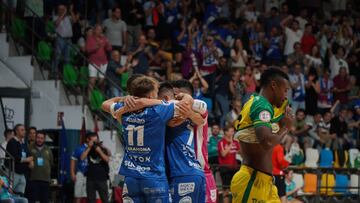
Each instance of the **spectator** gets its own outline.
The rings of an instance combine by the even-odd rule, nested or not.
[[[103,26],[105,30],[105,35],[111,45],[113,50],[117,50],[120,54],[126,53],[127,49],[127,26],[125,22],[121,19],[121,12],[120,8],[113,8],[111,18],[106,19],[103,23]]]
[[[306,32],[306,26],[308,22],[307,18],[308,12],[309,11],[305,8],[302,8],[300,12],[300,15],[295,18],[295,21],[296,19],[299,23],[299,26],[301,30]]]
[[[34,163],[33,168],[31,168],[29,187],[29,203],[35,203],[36,201],[40,201],[40,203],[49,203],[50,191],[51,171],[51,167],[53,163],[53,157],[52,152],[49,147],[45,143],[46,137],[45,132],[38,131],[36,135],[36,139],[34,143],[29,150],[32,157],[34,157]]]
[[[272,173],[275,179],[275,184],[277,188],[278,194],[280,198],[281,202],[286,202],[286,194],[285,177],[284,170],[290,165],[289,161],[285,159],[284,150],[283,145],[279,144],[274,147],[272,154],[272,164],[273,166]]]
[[[10,184],[8,180],[5,176],[0,176],[0,202],[3,203],[28,203],[28,201],[26,198],[17,196],[18,195],[14,195]]]
[[[249,37],[249,47],[251,51],[253,56],[254,56],[255,60],[260,61],[263,59],[264,49],[265,35],[262,25],[259,23],[253,23],[255,24],[250,24]]]
[[[355,106],[353,105],[357,102],[356,101],[360,99],[360,87],[358,84],[357,86],[357,81],[356,76],[352,75],[351,74],[349,83],[350,89],[350,90],[348,94],[348,97],[350,102],[350,106]]]
[[[151,49],[149,45],[148,47],[148,43],[145,35],[140,35],[138,46],[132,54],[139,62],[133,69],[133,73],[136,74],[145,74],[148,72],[149,68],[149,62],[154,59],[154,57],[151,51]]]
[[[131,57],[127,58],[126,64],[121,64],[121,56],[119,51],[117,50],[113,50],[111,54],[111,59],[107,65],[106,74],[105,74],[112,82],[116,83],[115,85],[111,83],[108,84],[110,93],[111,97],[117,97],[122,96],[122,91],[120,86],[121,82],[121,74],[126,73],[130,67],[131,69],[131,63],[130,65]]]
[[[225,123],[226,127],[228,125],[233,125],[233,123],[239,116],[241,112],[242,107],[241,98],[238,97],[233,99],[231,104],[232,108],[226,115],[226,119]]]
[[[329,49],[330,63],[330,65],[329,65],[331,73],[330,78],[332,79],[338,74],[341,67],[343,67],[345,68],[347,73],[349,73],[349,70],[347,62],[344,59],[344,57],[345,51],[343,47],[338,47],[336,51],[336,54],[333,54],[332,49],[332,45]]]
[[[217,145],[218,147],[218,142],[222,139],[222,135],[220,133],[220,126],[216,123],[214,123],[211,127],[211,136],[209,137],[208,148],[209,153],[208,155],[209,159],[209,163],[212,164],[219,164],[218,157],[218,150]]]
[[[305,110],[300,108],[301,109],[297,109],[296,114],[296,118],[294,122],[293,129],[291,129],[291,133],[302,143],[304,144],[304,148],[305,148],[309,147],[310,143],[309,145],[308,131],[309,131],[311,127],[308,122],[305,118],[306,118]]]
[[[305,65],[307,66],[308,70],[314,67],[318,74],[321,74],[321,68],[323,67],[323,63],[322,59],[320,55],[320,51],[318,46],[316,45],[314,45],[311,50],[311,53],[305,55]]]
[[[289,56],[288,54],[287,60],[287,64],[291,67],[296,65],[294,64],[300,64],[302,69],[301,70],[303,74],[304,70],[303,68],[304,60],[304,53],[302,52],[301,45],[299,42],[295,42],[294,45],[294,52],[292,52]]]
[[[269,64],[278,64],[281,62],[282,58],[281,48],[282,46],[282,39],[280,35],[279,36],[279,31],[277,27],[273,27],[271,30],[269,39],[265,43],[267,47],[266,56],[266,60],[267,60]]]
[[[243,81],[244,79],[245,78],[241,76],[241,73],[239,69],[233,69],[232,72],[232,77],[230,81],[229,82],[229,89],[231,94],[231,98],[238,98],[243,99],[243,98],[245,94],[245,87],[246,87]]]
[[[2,149],[0,151],[0,161],[1,167],[3,170],[6,155],[4,150],[6,150],[8,141],[12,139],[14,136],[14,131],[10,129],[6,129],[4,132],[4,135],[5,141],[2,143],[1,144]]]
[[[270,16],[266,18],[265,23],[265,31],[267,35],[272,32],[273,28],[277,28],[276,29],[280,27],[281,17],[280,19],[278,7],[272,7],[270,11]]]
[[[282,20],[282,21],[280,24],[284,30],[285,35],[286,39],[285,42],[284,55],[287,56],[294,52],[294,45],[296,42],[300,42],[302,35],[303,37],[303,33],[299,27],[299,22],[295,20],[293,20],[293,16],[289,15],[289,16]],[[292,20],[291,24],[291,28],[290,29],[287,25],[290,20]]]
[[[229,188],[231,180],[231,179],[236,172],[237,172],[238,168],[236,157],[236,154],[239,153],[240,149],[240,145],[238,141],[233,139],[233,137],[235,133],[235,129],[231,126],[226,126],[224,129],[224,137],[219,141],[218,146],[219,160],[219,164],[222,165],[220,169],[220,173],[222,178],[223,190],[224,190],[223,195],[223,201],[224,203],[228,203],[230,202],[229,193]]]
[[[25,129],[24,125],[20,124],[16,124],[14,128],[15,136],[11,139],[8,142],[6,149],[9,153],[9,154],[13,156],[15,160],[15,171],[14,176],[13,191],[17,194],[23,195],[25,191],[26,183],[26,175],[28,175],[29,169],[31,167],[34,165],[33,158],[29,153],[27,146],[27,145],[24,140],[25,136]],[[9,167],[10,163],[7,159],[7,167]]]
[[[351,147],[349,147],[350,143],[352,143],[352,137],[348,135],[348,126],[346,122],[346,118],[347,110],[344,108],[342,108],[339,112],[338,116],[333,117],[330,122],[330,132],[331,134],[335,134],[336,136],[334,139],[334,145],[336,148],[337,149],[343,149],[347,150]]]
[[[251,95],[256,91],[256,87],[258,86],[258,79],[256,72],[255,74],[255,69],[253,69],[249,66],[247,66],[245,70],[245,73],[243,81],[245,86],[245,92],[244,96],[242,100],[243,105],[244,104],[249,100]]]
[[[51,77],[57,77],[58,71],[59,70],[58,66],[63,56],[64,62],[67,65],[70,61],[70,53],[71,39],[73,35],[72,28],[72,18],[68,15],[66,6],[63,4],[59,4],[57,12],[57,16],[54,16],[54,18],[56,29],[57,37],[56,35],[55,45],[55,49],[54,58],[55,58],[52,63]]]
[[[310,54],[312,52],[312,48],[317,44],[317,41],[314,35],[313,34],[313,28],[311,24],[306,24],[304,33],[301,40],[301,48],[304,54]]]
[[[222,112],[220,120],[220,125],[224,127],[225,119],[225,115],[229,110],[229,97],[231,90],[229,90],[229,85],[231,78],[230,74],[229,73],[229,68],[225,65],[223,66],[219,66],[219,70],[218,68],[216,75],[217,74],[216,78],[215,83],[217,87],[215,91],[215,100],[219,105],[221,112]],[[221,64],[226,64],[226,60],[225,58],[221,58]]]
[[[292,108],[294,114],[298,109],[305,109],[305,77],[303,73],[302,72],[302,68],[300,64],[295,64],[294,67],[294,74],[291,74],[290,77],[290,85],[292,89],[293,94],[292,99]]]
[[[285,173],[285,179],[286,191],[287,201],[290,203],[301,203],[303,202],[299,200],[295,198],[295,197],[297,193],[301,188],[302,187],[297,187],[296,189],[296,185],[294,181],[293,180],[293,171],[291,170],[287,170]]]
[[[322,113],[326,113],[324,112],[329,111],[332,106],[333,102],[333,82],[330,78],[330,73],[328,69],[324,69],[322,77],[319,78],[320,88],[320,90],[318,100],[318,105],[319,111]]]
[[[98,192],[101,200],[104,203],[110,202],[109,201],[108,186],[107,182],[109,178],[109,167],[108,163],[110,159],[110,155],[108,150],[102,145],[102,142],[99,142],[97,134],[93,133],[88,133],[87,138],[89,139],[88,146],[85,151],[81,155],[81,159],[87,159],[89,164],[86,174],[86,183],[87,199],[89,203],[96,203],[96,192]]]
[[[89,85],[89,91],[90,93],[95,86],[96,80],[99,79],[99,83],[101,87],[103,84],[104,79],[107,66],[108,62],[107,57],[107,52],[111,50],[111,46],[108,40],[104,35],[103,37],[103,30],[102,26],[98,24],[98,25],[95,26],[93,35],[88,37],[86,43],[86,50],[88,54],[89,58],[89,78],[90,76]]]
[[[253,0],[249,0],[246,5],[247,5],[247,7],[244,13],[244,16],[247,21],[252,22],[257,22],[258,18],[258,16],[261,14],[257,11],[256,10],[256,6],[254,1]]]
[[[308,130],[310,144],[309,147],[314,148],[312,147],[316,148],[319,146],[321,146],[321,141],[318,133],[319,129],[319,126],[322,119],[322,115],[318,112],[315,112],[313,116],[309,116],[307,124],[311,127],[309,131]]]
[[[322,144],[331,143],[332,139],[334,139],[336,138],[336,134],[331,132],[331,123],[332,115],[330,111],[326,111],[323,116],[323,120],[319,123],[318,134],[320,138],[320,141]]]
[[[242,42],[240,38],[236,38],[238,39],[235,39],[234,46],[231,50],[230,56],[231,54],[232,63],[231,67],[233,68],[240,69],[241,73],[243,73],[247,62],[247,54],[246,50],[244,50]]]
[[[208,83],[209,84],[209,88],[210,94],[213,94],[214,89],[215,73],[220,60],[220,58],[223,60],[226,60],[226,58],[221,58],[223,54],[223,53],[220,48],[217,47],[214,41],[214,37],[209,35],[206,39],[206,45],[202,47],[201,52],[201,56],[203,63],[201,67],[200,65],[200,72],[201,74]]]
[[[146,1],[143,5],[143,9],[145,13],[145,26],[152,26],[154,25],[153,21],[154,23],[153,14],[153,10],[156,9],[156,4],[154,0],[150,0]]]
[[[313,72],[315,71],[309,71],[306,82],[305,83],[305,92],[307,96],[305,98],[305,110],[307,115],[313,115],[317,112],[318,108],[317,104],[318,98],[318,93],[320,93],[320,84],[316,75],[317,74]]]
[[[201,75],[198,69],[196,69],[193,76],[189,79],[190,83],[192,83],[194,90],[193,98],[203,100],[204,98],[204,94],[208,93],[207,92],[208,87],[208,83],[206,81]]]
[[[333,82],[334,85],[333,90],[334,96],[334,100],[339,100],[341,105],[343,105],[343,106],[347,104],[349,99],[348,98],[348,92],[350,91],[351,87],[349,86],[350,84],[350,79],[348,75],[347,71],[345,67],[341,67],[339,71],[339,74],[334,77]]]
[[[36,127],[32,126],[30,128],[29,126],[27,140],[28,146],[29,148],[32,144],[36,143],[35,142],[37,131]]]
[[[145,15],[142,6],[138,1],[134,0],[127,0],[129,1],[125,1],[124,11],[123,11],[125,15],[125,21],[127,24],[128,38],[129,40],[128,45],[130,50],[136,47],[140,37],[141,33],[142,23],[143,25]]]

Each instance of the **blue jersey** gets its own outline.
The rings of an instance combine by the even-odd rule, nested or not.
[[[81,144],[83,145],[78,146],[73,153],[71,157],[71,159],[76,160],[77,162],[77,167],[76,165],[77,171],[83,172],[81,173],[85,174],[86,173],[88,165],[88,160],[87,158],[83,160],[80,159],[81,155],[87,148],[88,147],[87,144]]]
[[[169,120],[173,118],[174,114],[174,104],[168,104],[164,103],[164,104],[146,108],[140,112],[124,114],[121,119],[123,127],[123,133],[122,135],[125,142],[125,153],[120,170],[120,174],[126,177],[145,178],[166,179],[164,154],[165,150],[165,137],[166,125]],[[112,111],[115,111],[123,105],[120,103],[114,106]]]
[[[170,174],[170,177],[190,175],[197,175],[204,176],[203,170],[199,162],[196,158],[194,147],[194,136],[192,123],[188,119],[180,125],[175,127],[167,127],[166,136],[166,156],[169,170]]]

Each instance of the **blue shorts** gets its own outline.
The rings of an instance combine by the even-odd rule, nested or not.
[[[122,195],[124,203],[141,203],[146,202],[153,203],[151,202],[158,203],[169,203],[170,201],[169,193],[169,189],[167,180],[145,179],[140,179],[129,177],[125,177],[123,189],[123,195]]]
[[[172,202],[177,203],[185,203],[189,202],[198,203],[205,203],[206,192],[205,187],[206,189],[206,184],[205,177],[197,175],[193,175],[195,176],[183,176],[175,177],[171,178],[170,183],[170,187]]]

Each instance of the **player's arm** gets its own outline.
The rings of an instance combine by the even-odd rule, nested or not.
[[[134,102],[131,102],[131,106],[129,102],[127,102],[127,99],[133,99],[131,98],[126,98],[126,100],[124,100],[125,106],[121,107],[122,108],[112,110],[114,112],[113,114],[114,118],[115,118],[119,119],[121,116],[122,115],[129,112],[137,111],[144,108],[157,105],[162,104],[162,100],[143,98],[139,98],[134,100]],[[111,109],[115,108],[113,107],[111,107]]]
[[[108,113],[111,113],[111,107],[114,103],[123,102],[125,99],[125,97],[115,97],[110,99],[109,99],[103,102],[101,108],[102,106],[102,110]]]

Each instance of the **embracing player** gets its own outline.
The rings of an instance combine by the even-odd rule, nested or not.
[[[217,190],[215,180],[212,172],[209,165],[208,160],[208,149],[207,145],[208,139],[208,113],[205,107],[202,111],[198,111],[201,115],[204,120],[203,124],[193,126],[194,142],[196,159],[198,160],[204,172],[206,183],[206,196],[205,203],[217,203]],[[172,83],[176,94],[183,93],[193,95],[193,89],[192,85],[189,81],[185,80],[180,80]]]
[[[237,121],[235,121],[235,128],[237,132],[235,136],[240,142],[241,147],[243,154],[243,163],[240,169],[234,176],[231,183],[231,190],[233,197],[233,202],[237,203],[241,202],[245,203],[250,202],[280,202],[276,187],[273,183],[272,172],[272,153],[273,147],[281,142],[291,126],[292,122],[291,110],[288,106],[283,115],[279,115],[277,110],[283,107],[289,87],[288,77],[285,73],[278,69],[270,68],[263,73],[261,77],[261,89],[259,95],[252,95],[249,101],[246,102]]]
[[[124,202],[132,202],[136,203],[145,202],[169,202],[169,191],[165,168],[164,152],[165,150],[165,131],[167,123],[173,118],[178,116],[183,117],[187,114],[190,109],[188,107],[193,99],[184,95],[183,100],[176,104],[177,108],[175,108],[175,104],[165,103],[161,101],[156,101],[152,107],[148,107],[133,113],[125,113],[118,119],[122,122],[124,129],[123,136],[125,143],[125,155],[120,170],[120,174],[125,176],[123,192],[123,198]],[[157,98],[158,90],[158,82],[151,78],[145,76],[141,76],[131,81],[129,89],[132,95],[141,98],[146,98],[153,99]],[[116,111],[121,108],[126,109],[120,98],[114,98],[104,102],[102,108],[106,111],[110,113],[114,116]]]

